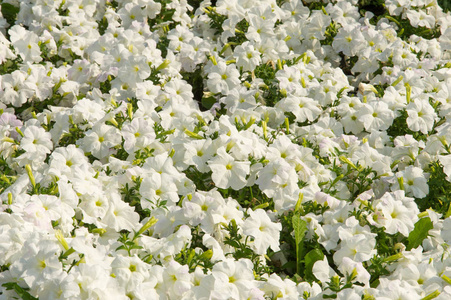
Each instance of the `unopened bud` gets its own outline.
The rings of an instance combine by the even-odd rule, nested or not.
[[[142,234],[146,231],[151,227],[156,224],[158,220],[154,217],[153,217],[147,221],[141,228],[137,233],[136,236],[138,236]]]
[[[33,189],[36,185],[35,179],[32,173],[32,170],[30,165],[28,163],[25,167],[27,173],[31,183],[33,187]]]
[[[61,244],[66,251],[69,250],[69,246],[63,235],[63,234],[61,230],[55,230],[55,236],[57,239]]]

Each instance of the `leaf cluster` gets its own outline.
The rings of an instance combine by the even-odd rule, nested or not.
[[[237,260],[242,258],[246,258],[251,260],[254,266],[254,270],[257,275],[260,276],[264,274],[270,274],[273,272],[272,268],[261,263],[260,256],[255,253],[250,247],[248,243],[250,242],[252,238],[248,236],[244,238],[241,234],[235,220],[233,218],[228,225],[224,225],[223,227],[228,233],[228,237],[227,235],[223,244],[228,245],[234,248],[234,252],[228,253],[225,255],[230,255]]]
[[[27,291],[30,290],[26,288],[22,288],[18,283],[14,282],[8,282],[10,283],[5,283],[1,285],[7,289],[5,290],[14,290],[21,299],[26,300],[39,300],[39,298],[34,297]]]
[[[429,194],[424,198],[415,200],[420,210],[420,211],[424,211],[429,208],[430,208],[437,212],[445,215],[446,217],[451,215],[451,183],[446,179],[447,177],[443,170],[443,165],[438,161],[434,161],[429,164],[427,171],[430,175],[427,183],[429,187]]]
[[[281,216],[280,220],[282,224],[282,230],[280,238],[280,242],[282,251],[288,262],[281,266],[274,262],[275,266],[275,271],[279,273],[284,273],[290,276],[294,281],[305,280],[311,282],[316,280],[312,273],[312,269],[315,262],[324,258],[325,248],[317,242],[318,236],[314,233],[312,239],[307,240],[306,236],[308,229],[307,223],[302,217],[310,213],[321,214],[327,210],[329,206],[323,206],[315,202],[307,201],[285,215]]]

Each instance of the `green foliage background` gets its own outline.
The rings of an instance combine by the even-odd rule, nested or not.
[[[445,12],[447,12],[451,10],[451,0],[439,0],[437,1],[439,5],[444,11]]]

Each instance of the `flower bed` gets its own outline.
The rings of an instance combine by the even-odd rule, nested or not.
[[[0,193],[0,299],[384,299],[451,299],[451,117],[451,17],[434,1],[369,0],[329,1],[296,0],[232,1],[140,0],[128,1],[80,0],[8,0],[1,3],[0,34]]]

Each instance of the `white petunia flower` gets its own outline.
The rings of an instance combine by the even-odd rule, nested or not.
[[[145,119],[140,117],[135,117],[132,121],[124,124],[121,131],[124,139],[124,150],[131,154],[148,146],[155,140],[155,133],[153,129],[152,123]]]
[[[286,112],[290,112],[294,114],[296,122],[303,122],[308,121],[312,122],[320,115],[322,111],[319,104],[314,100],[308,97],[302,97],[294,95],[289,95],[277,103],[275,107],[280,109]]]
[[[212,274],[221,284],[229,286],[226,288],[231,289],[232,293],[228,295],[237,295],[240,299],[239,295],[244,295],[246,291],[252,288],[256,288],[254,281],[254,276],[252,271],[252,262],[248,259],[241,259],[237,261],[234,259],[229,258],[215,264],[212,269]]]
[[[298,177],[294,168],[292,168],[288,162],[281,158],[279,158],[271,162],[258,172],[258,178],[256,181],[263,193],[264,193],[269,197],[273,197],[277,190],[285,190],[289,193],[294,191],[297,187]]]
[[[273,273],[268,276],[267,274],[263,275],[265,280],[262,284],[261,289],[265,294],[265,298],[261,297],[255,299],[261,300],[271,298],[276,295],[282,299],[300,299],[302,294],[299,294],[296,288],[296,284],[291,280],[287,278],[283,279],[275,273]]]
[[[119,130],[113,126],[107,125],[103,123],[97,123],[92,129],[87,132],[85,137],[77,141],[77,144],[86,152],[90,152],[94,156],[100,159],[104,158],[108,156],[112,153],[113,147],[118,145],[121,143],[122,137]]]
[[[140,202],[143,208],[155,208],[158,204],[163,203],[167,203],[168,205],[172,205],[178,202],[179,198],[177,192],[177,188],[173,181],[173,178],[169,175],[165,173],[160,174],[154,171],[149,174],[146,174],[144,178],[141,183],[139,191],[142,197]]]
[[[28,152],[39,154],[40,153],[46,153],[44,154],[50,153],[53,148],[53,146],[50,133],[46,132],[42,127],[32,126],[27,126],[23,133],[24,135],[20,142],[21,148]]]
[[[217,187],[225,189],[230,187],[233,189],[238,190],[244,187],[247,183],[246,178],[250,171],[250,161],[236,161],[231,155],[227,153],[225,147],[219,147],[216,152],[217,156],[208,162],[208,166],[212,171],[212,179]]]
[[[429,187],[427,183],[427,180],[424,173],[422,169],[417,167],[412,166],[408,166],[405,170],[397,172],[396,176],[398,179],[398,185],[395,184],[396,187],[399,187],[399,180],[402,180],[404,190],[406,191],[406,195],[413,196],[417,198],[423,198],[427,196],[429,192]]]
[[[208,75],[207,86],[213,93],[218,93],[227,94],[229,90],[233,89],[236,86],[240,83],[239,76],[240,75],[234,64],[226,65],[226,62],[220,61],[211,68]]]
[[[394,118],[393,112],[389,109],[387,104],[381,101],[372,101],[368,103],[364,103],[360,110],[358,112],[358,117],[359,121],[363,123],[364,126],[367,131],[376,130],[382,131],[386,130],[390,127],[393,122]]]
[[[188,291],[192,288],[192,284],[190,280],[190,277],[188,265],[181,265],[173,259],[165,268],[163,274],[163,284],[162,288],[164,288],[165,294],[168,294],[169,298],[176,299],[180,299],[184,293]]]
[[[326,256],[321,260],[317,260],[314,264],[312,270],[313,274],[320,282],[324,284],[330,281],[332,277],[337,275],[335,271],[330,267]]]
[[[25,103],[32,97],[34,93],[34,89],[33,85],[26,81],[27,73],[17,70],[11,73],[3,75],[1,79],[2,87],[0,90],[0,96],[4,104],[11,104],[16,107],[20,107]]]
[[[420,10],[418,11],[409,9],[406,13],[406,15],[409,20],[411,25],[416,28],[421,27],[432,28],[435,24],[436,21],[434,16],[425,12],[426,11]]]
[[[370,275],[361,262],[356,262],[351,259],[348,257],[344,257],[340,264],[338,268],[343,275],[347,276],[351,276],[352,275],[356,277],[352,280],[365,284],[365,286],[369,286],[370,280]]]
[[[413,230],[415,224],[418,219],[419,210],[413,198],[406,197],[403,190],[398,190],[391,193],[386,193],[378,200],[376,202],[374,206],[376,211],[372,216],[374,221],[385,227],[385,232],[392,234],[399,232],[405,236],[408,236],[411,230]]]
[[[11,38],[11,43],[22,58],[25,63],[27,61],[37,63],[42,61],[41,52],[38,44],[39,40],[38,35],[32,31],[28,31],[23,27],[19,25],[15,25],[10,28],[8,32]]]
[[[279,240],[280,232],[282,229],[282,225],[279,223],[273,223],[270,219],[268,215],[265,211],[261,209],[254,210],[248,210],[249,216],[245,221],[242,226],[244,235],[252,236],[254,239],[252,246],[255,250],[257,254],[265,254],[269,247],[274,251],[279,251]]]
[[[406,110],[408,114],[408,118],[406,119],[409,129],[416,132],[420,131],[425,134],[432,130],[437,115],[432,106],[428,103],[426,99],[416,99],[407,105]]]
[[[62,270],[62,265],[58,258],[60,250],[56,241],[57,240],[51,240],[45,239],[43,235],[36,235],[34,236],[26,242],[21,250],[22,256],[11,264],[9,268],[12,276],[17,278],[21,278],[29,287],[34,288],[47,280],[52,280],[61,276]]]
[[[234,56],[236,59],[236,65],[243,68],[243,71],[253,71],[261,62],[260,52],[256,51],[253,45],[249,42],[244,42],[244,43],[236,47],[234,52]]]
[[[346,239],[345,239],[340,242],[340,246],[338,250],[334,253],[333,258],[335,263],[340,264],[344,258],[349,258],[356,262],[364,262],[370,260],[377,252],[375,248],[376,244],[376,239],[369,239],[363,234],[359,234]]]
[[[365,44],[365,39],[358,26],[344,25],[338,32],[332,43],[332,47],[338,52],[342,52],[345,55],[349,56],[353,56],[357,54],[360,50],[364,49]]]

